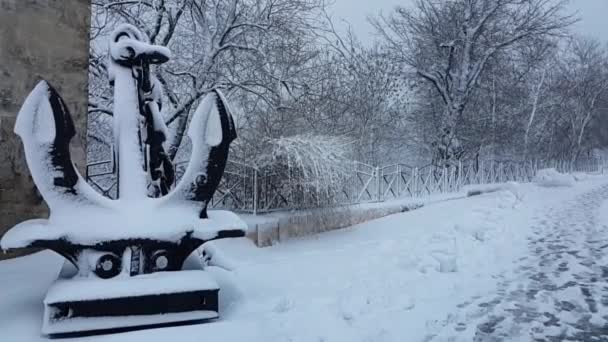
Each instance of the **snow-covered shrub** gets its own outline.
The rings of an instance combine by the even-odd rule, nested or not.
[[[573,186],[574,178],[570,175],[560,173],[555,168],[544,169],[538,170],[536,175],[533,180],[537,185],[547,187],[559,187],[563,186],[568,187]]]
[[[346,181],[352,173],[351,149],[352,145],[346,138],[321,135],[304,134],[274,139],[269,139],[265,142],[266,152],[257,159],[256,164],[262,177],[271,177],[271,183],[275,191],[289,199],[289,205],[293,207],[300,207],[315,206],[322,203],[331,203],[335,201],[335,196],[343,190]]]

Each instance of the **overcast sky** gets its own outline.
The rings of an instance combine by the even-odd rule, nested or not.
[[[369,41],[373,39],[373,29],[366,19],[369,15],[381,12],[388,13],[397,5],[406,5],[412,2],[412,0],[334,0],[333,13],[335,19],[343,19],[349,22],[352,26],[356,34],[364,41]],[[571,0],[570,7],[572,11],[578,11],[581,21],[576,24],[575,31],[596,37],[608,43],[608,0]]]

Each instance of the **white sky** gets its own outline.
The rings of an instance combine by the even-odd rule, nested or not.
[[[369,41],[373,39],[373,29],[366,19],[369,15],[376,15],[381,11],[388,14],[397,5],[409,5],[413,0],[334,0],[333,15],[334,19],[342,19],[348,21],[357,35],[363,41]],[[608,43],[608,0],[570,0],[569,8],[573,11],[578,11],[581,21],[574,26],[576,31],[586,35],[591,35]]]

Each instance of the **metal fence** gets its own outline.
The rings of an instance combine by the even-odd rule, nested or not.
[[[223,178],[209,206],[256,214],[261,212],[374,202],[378,202],[405,197],[421,197],[433,194],[455,192],[467,185],[501,183],[510,181],[523,182],[531,181],[539,169],[553,168],[563,173],[578,172],[603,172],[604,164],[603,160],[592,158],[579,161],[575,164],[565,161],[539,161],[521,162],[490,160],[466,163],[460,162],[442,168],[431,164],[420,167],[400,163],[383,166],[376,166],[354,161],[348,177],[331,192],[310,191],[310,188],[298,186],[285,181],[284,176],[275,172],[261,170],[252,166],[233,161],[228,161]],[[116,183],[115,168],[111,160],[88,163],[86,177],[88,182],[103,195],[112,198],[116,197]],[[187,161],[176,163],[176,173],[179,179],[187,166]]]

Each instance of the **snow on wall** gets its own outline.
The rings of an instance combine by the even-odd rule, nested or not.
[[[475,185],[464,187],[461,192],[434,195],[418,199],[411,198],[386,202],[361,204],[327,209],[299,210],[294,212],[278,213],[255,216],[241,215],[241,218],[248,224],[248,232],[247,237],[255,242],[258,247],[266,247],[290,239],[348,227],[365,222],[390,215],[417,209],[430,204],[477,195],[500,192],[502,198],[508,198],[508,202],[512,199],[519,202],[524,198],[519,184],[515,182],[508,182],[503,184],[491,184]],[[451,264],[450,256],[440,253],[433,256],[445,272],[452,272],[456,270],[456,266]],[[478,233],[477,238],[484,239]]]
[[[524,199],[520,184],[516,182],[507,182],[505,183],[480,184],[464,186],[460,192],[440,194],[416,200],[411,198],[407,200],[356,205],[325,209],[301,210],[295,212],[276,214],[278,213],[255,216],[242,215],[248,226],[248,238],[252,240],[260,247],[265,247],[290,238],[310,235],[326,231],[338,229],[397,213],[413,209],[426,204],[452,199],[500,192],[513,197],[518,201]],[[531,183],[541,187],[571,187],[576,182],[581,182],[596,177],[587,173],[577,172],[573,174],[563,174],[552,168],[539,170]],[[455,268],[444,255],[434,256],[442,265],[448,271]],[[477,237],[483,239],[482,235]]]
[[[347,227],[364,222],[397,213],[413,210],[424,205],[421,201],[406,200],[381,203],[355,205],[326,209],[301,210],[296,212],[255,216],[242,215],[243,220],[248,224],[248,237],[254,241],[259,247],[264,247],[296,237],[306,236],[323,232]]]

